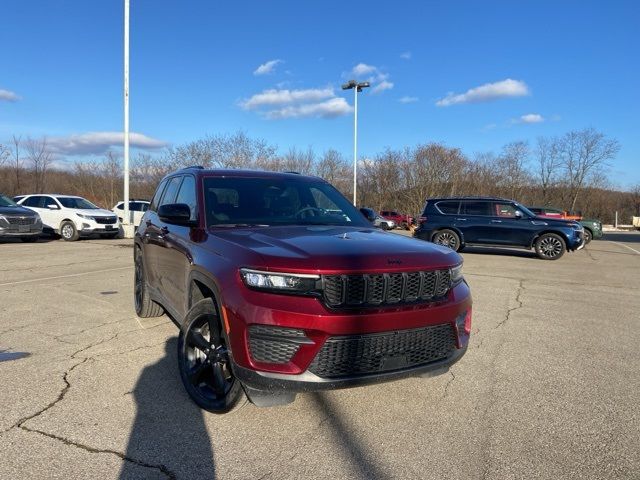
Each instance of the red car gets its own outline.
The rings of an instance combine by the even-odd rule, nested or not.
[[[414,223],[414,218],[408,215],[402,214],[392,210],[381,210],[380,215],[384,218],[394,220],[397,226],[407,229]]]
[[[265,406],[291,402],[296,393],[361,385],[418,375],[443,373],[465,353],[470,336],[472,304],[469,288],[462,275],[462,258],[450,249],[382,231],[372,226],[354,206],[333,187],[322,179],[294,174],[225,170],[206,170],[194,167],[174,172],[162,180],[135,236],[135,310],[140,317],[159,316],[165,311],[179,328],[178,366],[186,391],[201,408],[219,413],[231,410],[245,394],[254,404]]]

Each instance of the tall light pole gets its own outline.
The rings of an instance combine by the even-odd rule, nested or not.
[[[351,80],[341,86],[343,90],[354,89],[354,153],[353,176],[353,202],[354,206],[357,206],[357,196],[356,192],[357,186],[357,129],[358,107],[358,93],[362,91],[362,89],[370,86],[370,82],[356,82],[355,80]]]
[[[123,225],[124,234],[125,238],[132,237],[134,232],[129,232],[130,228],[129,199],[129,5],[129,0],[124,0],[124,202]]]

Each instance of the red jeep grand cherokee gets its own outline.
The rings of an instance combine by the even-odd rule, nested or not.
[[[348,387],[425,374],[443,373],[466,352],[471,326],[471,293],[462,276],[462,258],[451,249],[375,229],[336,189],[322,179],[289,173],[201,169],[195,166],[172,173],[162,180],[135,236],[135,310],[140,317],[160,316],[164,310],[179,327],[178,365],[185,388],[193,400],[204,409],[219,413],[232,409],[245,394],[259,407],[287,403],[299,392]]]

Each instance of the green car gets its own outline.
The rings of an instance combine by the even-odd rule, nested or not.
[[[602,229],[602,225],[600,221],[596,219],[585,219],[570,215],[566,211],[551,207],[528,207],[532,212],[539,216],[546,216],[552,218],[574,219],[580,223],[584,228],[584,234],[585,244],[588,244],[593,238],[597,239],[601,238],[603,234]]]

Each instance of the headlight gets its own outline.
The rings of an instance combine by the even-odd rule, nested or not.
[[[455,286],[459,284],[463,279],[463,265],[461,264],[459,265],[454,267],[450,269],[450,274],[451,282],[452,286]]]
[[[75,214],[81,218],[89,220],[94,220],[93,216],[89,215],[82,214],[78,213]]]
[[[242,279],[247,287],[257,289],[275,292],[305,294],[310,294],[318,290],[319,275],[260,271],[242,268],[240,271]]]

